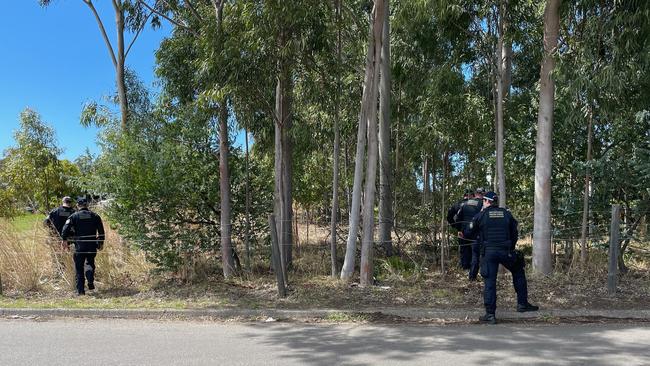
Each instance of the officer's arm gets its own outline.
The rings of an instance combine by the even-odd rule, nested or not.
[[[46,217],[43,222],[44,226],[51,228],[53,228],[54,227],[53,222],[55,210],[51,210]]]
[[[518,223],[516,219],[511,215],[510,216],[510,228],[509,228],[511,240],[512,244],[511,245],[513,250],[515,249],[517,241],[518,241]]]
[[[464,231],[463,234],[465,238],[471,239],[475,239],[478,233],[479,227],[478,223],[480,222],[481,214],[482,213],[477,213],[473,218],[471,222]]]
[[[447,216],[447,222],[451,225],[453,225],[455,220],[454,218],[457,211],[457,206],[455,203],[453,206],[448,209]]]
[[[105,232],[103,224],[100,216],[96,214],[96,220],[98,236],[98,244],[99,248],[102,248],[104,243],[105,237]]]
[[[72,230],[74,225],[72,219],[73,221],[73,217],[71,215],[66,221],[61,232],[61,237],[63,240],[67,240],[67,239],[70,235],[71,230]]]

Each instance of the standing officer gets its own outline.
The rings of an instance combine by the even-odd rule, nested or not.
[[[55,231],[58,237],[60,236],[64,225],[67,220],[75,211],[72,205],[73,200],[68,196],[63,197],[61,206],[50,211],[48,215],[44,221],[45,226],[49,227],[53,232]]]
[[[480,256],[480,238],[476,237],[471,242],[472,253],[471,264],[469,272],[469,281],[476,281],[479,270]],[[476,189],[474,197],[477,200],[481,202],[479,213],[483,208],[483,197],[485,193],[485,189],[481,187]]]
[[[456,215],[456,222],[460,222],[459,232],[458,234],[459,238],[461,265],[463,269],[469,270],[469,278],[471,281],[476,280],[477,270],[473,270],[474,268],[478,269],[478,258],[474,258],[473,250],[475,241],[464,238],[463,233],[469,226],[474,216],[480,212],[482,208],[482,200],[484,189],[480,187],[476,189],[474,197],[468,200],[461,206]]]
[[[481,263],[481,275],[484,279],[484,301],[486,313],[478,320],[492,324],[496,323],[495,313],[496,309],[496,286],[498,269],[500,263],[512,273],[514,287],[517,294],[517,312],[537,311],[539,307],[528,303],[527,283],[525,275],[525,265],[523,254],[515,249],[518,238],[517,222],[508,210],[498,207],[498,196],[493,192],[488,192],[483,198],[484,210],[476,215],[465,232],[465,236],[473,238],[478,237],[480,241],[480,249],[483,256]]]
[[[81,198],[77,202],[79,211],[71,215],[65,223],[61,235],[64,241],[70,236],[70,232],[73,228],[75,233],[73,238],[75,245],[74,262],[75,264],[77,295],[85,295],[84,272],[87,280],[89,290],[95,290],[94,282],[95,258],[97,251],[102,249],[105,237],[103,224],[100,216],[88,209],[86,199]]]

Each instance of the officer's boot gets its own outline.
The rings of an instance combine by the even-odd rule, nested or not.
[[[524,303],[526,304],[518,304],[517,307],[517,312],[528,312],[537,311],[539,310],[539,306],[537,306],[533,305],[528,302]]]
[[[487,313],[482,316],[478,317],[481,322],[485,322],[489,324],[496,324],[496,321],[495,314],[489,313]]]

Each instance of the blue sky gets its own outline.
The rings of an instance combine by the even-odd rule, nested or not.
[[[114,68],[92,13],[81,0],[56,0],[47,8],[41,8],[36,0],[16,0],[3,3],[4,16],[0,26],[0,44],[3,51],[0,60],[0,152],[14,144],[13,133],[19,126],[19,113],[28,106],[40,113],[44,121],[55,128],[59,146],[65,150],[61,157],[72,160],[88,148],[94,153],[98,152],[95,142],[96,128],[82,128],[79,124],[80,110],[86,101],[98,99],[115,91]],[[138,38],[127,59],[127,65],[137,72],[146,85],[155,89],[154,80],[155,52],[163,38],[170,34],[170,27],[163,23],[163,28],[154,30],[149,27]],[[114,17],[110,1],[98,0],[95,4],[114,45]],[[127,35],[126,44],[130,42],[131,36]]]

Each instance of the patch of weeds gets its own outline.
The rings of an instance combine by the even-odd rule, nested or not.
[[[358,313],[334,312],[329,314],[323,319],[326,321],[338,323],[351,322],[367,322],[371,320],[371,318],[368,314]]]

